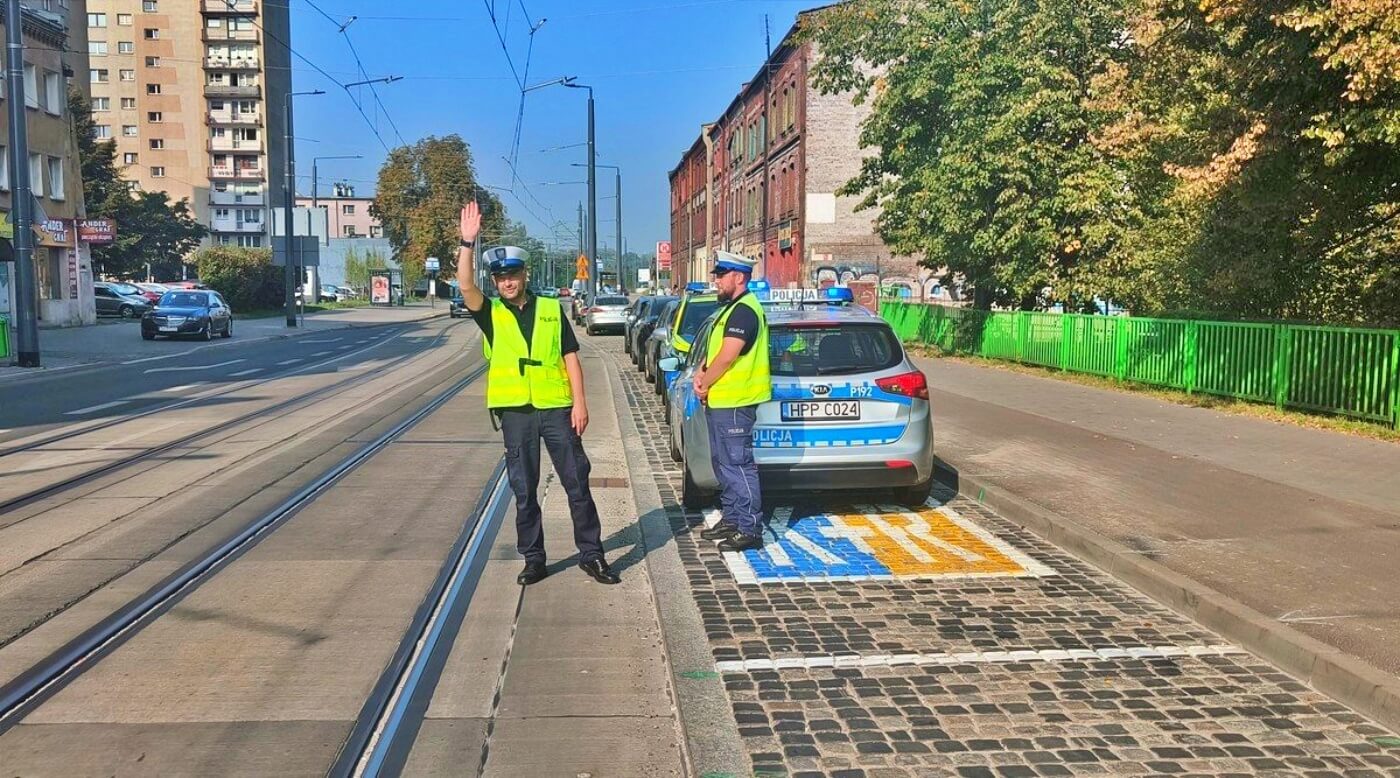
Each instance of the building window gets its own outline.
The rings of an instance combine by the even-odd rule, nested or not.
[[[157,12],[158,8],[157,0],[143,0],[143,12],[149,13],[153,13]]]
[[[135,71],[132,69],[119,69],[119,80],[123,82],[130,82],[135,81]]]
[[[262,211],[258,209],[238,209],[237,214],[238,222],[246,224],[260,224],[262,221]]]
[[[8,191],[10,186],[7,149],[0,145],[0,190]]]
[[[353,215],[355,212],[355,204],[343,204],[341,212],[345,215]]]
[[[28,158],[30,181],[33,194],[36,198],[42,196],[44,192],[43,183],[43,164],[41,155],[33,153],[29,153]]]
[[[137,153],[129,152],[123,153],[123,165],[132,165],[137,164],[139,158]]]
[[[92,69],[90,72],[90,83],[109,83],[109,70],[105,69]]]
[[[161,166],[154,166],[150,168],[150,173],[153,178],[161,178],[165,177],[165,167]]]
[[[160,150],[165,148],[163,139],[155,138],[149,140],[149,148],[155,150]]]
[[[92,101],[92,110],[95,112],[103,112],[110,111],[110,98],[106,97],[94,97]]]
[[[158,28],[143,28],[143,37],[147,40],[158,40],[160,37],[160,32]]]
[[[122,125],[122,137],[137,137],[138,133],[138,129],[136,125]]]
[[[94,137],[98,139],[108,139],[112,138],[110,125],[99,124],[94,126]]]
[[[108,54],[108,45],[106,41],[96,40],[90,40],[88,44],[89,54],[93,56],[104,56]]]
[[[39,100],[37,71],[35,66],[31,64],[25,64],[23,71],[25,94],[25,103],[27,107],[38,108],[40,104]]]
[[[147,121],[151,123],[159,123],[163,122],[163,114],[160,112],[148,112],[147,117]]]
[[[87,13],[87,26],[93,28],[103,28],[107,27],[107,15],[104,13]]]
[[[118,53],[128,55],[134,53],[134,43],[130,41],[120,41],[118,44]]]
[[[136,110],[136,98],[130,97],[124,97],[120,99],[120,107],[124,110]]]
[[[133,18],[132,14],[124,14],[118,13],[116,21],[119,26],[131,26],[133,23]]]
[[[161,67],[161,61],[159,57],[155,56],[149,56],[145,58],[145,66],[148,68],[157,68]]]
[[[146,85],[146,93],[150,95],[158,95],[162,93],[161,85],[157,83],[150,83]]]
[[[57,201],[65,200],[64,171],[64,159],[51,156],[47,158],[50,187],[50,199]]]
[[[46,97],[46,111],[53,115],[62,115],[65,100],[62,77],[59,73],[46,71],[44,75],[44,82]]]
[[[133,192],[140,191],[140,181],[131,180],[126,182],[128,190]]]

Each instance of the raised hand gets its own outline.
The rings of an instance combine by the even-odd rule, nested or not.
[[[463,241],[474,242],[481,232],[481,213],[477,203],[473,201],[468,203],[461,209],[460,220],[460,236]]]

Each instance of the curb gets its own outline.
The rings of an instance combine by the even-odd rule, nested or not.
[[[616,370],[610,362],[605,365],[624,446],[634,501],[646,551],[645,561],[652,583],[659,622],[671,672],[671,683],[676,702],[683,752],[691,776],[739,776],[751,774],[749,759],[739,737],[727,691],[720,676],[714,672],[714,661],[705,629],[658,490],[650,477],[651,467],[645,457],[642,437]]]
[[[1239,601],[1172,570],[1111,539],[977,477],[939,471],[936,476],[941,483],[955,488],[965,497],[983,505],[1124,582],[1163,605],[1187,617],[1276,666],[1316,689],[1392,730],[1400,731],[1400,679],[1336,648],[1281,623]]]
[[[446,317],[448,313],[444,312],[406,321],[362,324],[348,323],[342,326],[333,326],[315,331],[299,328],[295,332],[274,334],[248,338],[239,338],[236,345],[248,344],[296,338],[310,335],[349,329],[365,329],[426,322]],[[39,368],[37,372],[6,375],[0,372],[0,386],[15,385],[62,374],[79,374],[127,364],[123,361],[99,361],[49,368]],[[0,367],[11,367],[1,363]],[[171,358],[180,355],[172,353]]]

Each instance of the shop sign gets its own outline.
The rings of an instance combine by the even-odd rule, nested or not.
[[[37,223],[35,228],[41,244],[48,246],[67,246],[71,244],[68,222],[60,219],[46,219]]]
[[[97,218],[78,220],[76,224],[77,236],[79,240],[91,244],[111,244],[115,238],[115,224],[113,219]]]

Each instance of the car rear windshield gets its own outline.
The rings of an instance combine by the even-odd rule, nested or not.
[[[624,296],[599,296],[594,305],[601,306],[626,306],[630,300]]]
[[[902,348],[889,327],[881,323],[864,324],[836,324],[816,326],[773,326],[769,339],[771,374],[784,376],[820,376],[856,374],[886,370],[899,364],[903,357]]]
[[[715,300],[704,300],[702,301],[690,301],[686,305],[679,330],[682,337],[688,340],[693,339],[703,323],[719,306],[719,302]]]
[[[166,307],[207,307],[207,296],[201,293],[181,292],[169,292],[162,296],[159,305]]]

